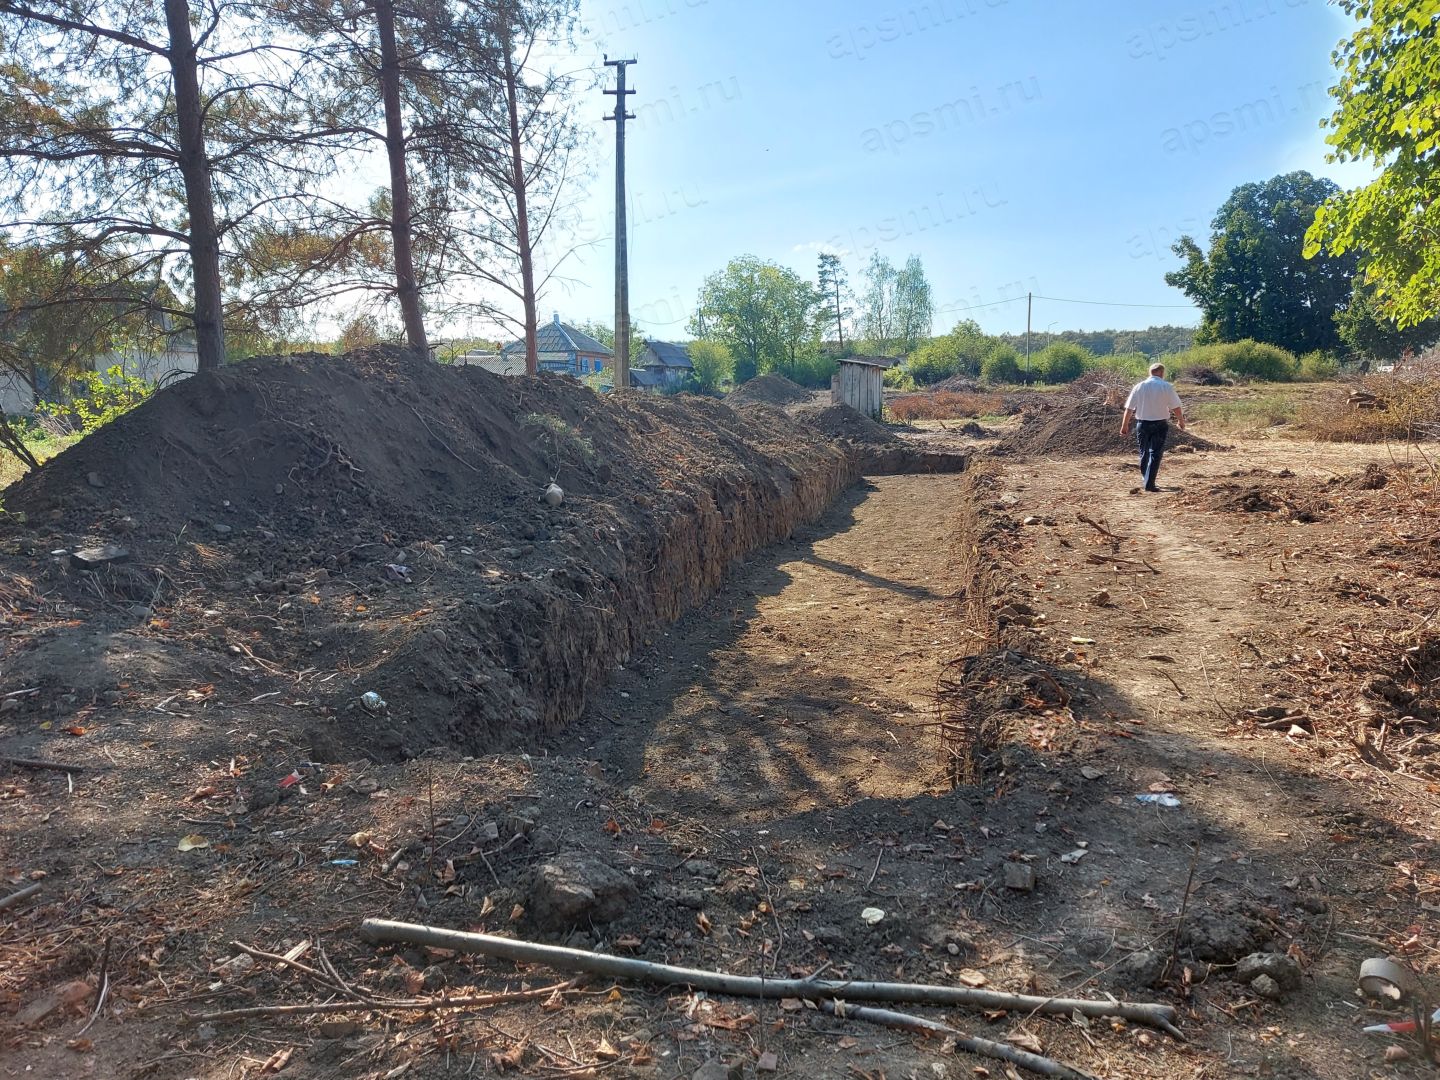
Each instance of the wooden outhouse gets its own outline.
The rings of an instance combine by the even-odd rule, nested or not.
[[[883,375],[887,365],[876,359],[855,357],[840,359],[832,388],[832,400],[847,405],[871,419],[880,419],[883,402]]]

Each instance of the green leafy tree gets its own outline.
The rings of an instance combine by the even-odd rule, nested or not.
[[[133,408],[153,393],[154,386],[142,379],[126,373],[120,365],[113,365],[103,372],[87,371],[72,379],[62,399],[42,401],[34,408],[37,416],[45,417],[69,433],[87,434]]]
[[[1033,364],[1043,382],[1054,384],[1062,384],[1072,382],[1083,374],[1093,357],[1084,347],[1070,342],[1058,341],[1049,345],[1034,358]]]
[[[909,368],[918,383],[934,383],[957,374],[978,378],[985,356],[994,348],[994,341],[985,335],[973,320],[963,320],[949,333],[920,344],[910,355]]]
[[[1353,255],[1329,255],[1307,261],[1304,255],[1306,231],[1314,220],[1317,206],[1340,190],[1333,182],[1299,171],[1237,187],[1213,219],[1208,253],[1189,236],[1180,237],[1173,249],[1185,265],[1164,275],[1167,283],[1184,291],[1202,310],[1204,319],[1196,342],[1228,342],[1246,339],[1271,343],[1292,351],[1335,348],[1340,343],[1333,316],[1348,303],[1357,261]]]
[[[713,394],[734,377],[734,359],[729,350],[724,344],[717,341],[700,340],[691,343],[688,352],[692,365],[695,388],[700,393]]]
[[[731,260],[724,269],[708,276],[702,284],[695,313],[688,326],[696,338],[724,343],[735,358],[735,382],[744,382],[763,371],[794,369],[807,343],[814,343],[814,311],[817,301],[816,289],[789,269],[747,254]]]
[[[930,332],[933,316],[931,289],[918,256],[910,256],[900,270],[878,252],[874,252],[864,272],[866,288],[861,301],[861,326],[870,348],[884,355],[909,354]]]
[[[1386,313],[1386,306],[1376,298],[1373,287],[1358,278],[1350,303],[1336,317],[1338,334],[1345,346],[1353,353],[1364,359],[1377,362],[1390,362],[1400,359],[1406,352],[1417,353],[1440,341],[1440,314],[1401,329]]]
[[[1373,182],[1352,191],[1333,193],[1320,208],[1306,237],[1305,254],[1323,258],[1359,252],[1365,280],[1374,289],[1374,305],[1401,330],[1422,324],[1440,312],[1440,6],[1433,0],[1338,0],[1344,11],[1365,22],[1334,53],[1340,80],[1330,91],[1339,104],[1327,123],[1334,161],[1368,161],[1383,170]]]

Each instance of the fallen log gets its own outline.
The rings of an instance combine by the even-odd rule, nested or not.
[[[523,963],[540,963],[558,970],[583,972],[660,985],[683,985],[702,990],[745,997],[900,1002],[1022,1011],[1069,1016],[1076,1012],[1089,1017],[1117,1017],[1156,1028],[1184,1040],[1176,1025],[1176,1009],[1163,1004],[1045,997],[972,988],[899,983],[805,979],[770,979],[669,965],[499,937],[381,919],[365,919],[360,926],[360,937],[370,943],[404,943],[486,955]]]
[[[818,1002],[820,1009],[842,1019],[857,1019],[883,1026],[925,1034],[938,1034],[954,1039],[956,1046],[977,1055],[1005,1061],[1039,1075],[1067,1080],[1097,1080],[1093,1075],[1035,1053],[980,1037],[968,1035],[945,1024],[922,1017],[890,1010],[856,1005],[839,1000]]]

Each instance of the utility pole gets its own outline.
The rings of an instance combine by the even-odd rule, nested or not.
[[[1028,376],[1031,350],[1031,313],[1033,298],[1033,292],[1027,292],[1027,320],[1026,339],[1025,370],[1028,381]]]
[[[617,88],[602,91],[607,95],[615,95],[617,99],[614,114],[604,118],[616,122],[615,276],[615,307],[613,385],[618,389],[629,386],[629,369],[630,323],[628,307],[628,253],[626,213],[625,154],[625,121],[636,117],[626,110],[625,96],[636,93],[633,89],[626,90],[626,66],[637,62],[633,59],[610,61],[607,55],[603,65],[617,68]]]

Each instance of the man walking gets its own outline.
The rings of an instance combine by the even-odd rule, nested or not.
[[[1145,491],[1157,492],[1156,480],[1168,433],[1169,421],[1173,418],[1181,430],[1186,429],[1181,401],[1173,385],[1164,379],[1165,366],[1154,362],[1149,369],[1150,377],[1133,386],[1125,403],[1120,429],[1122,436],[1128,435],[1133,424],[1136,430],[1140,467]]]

